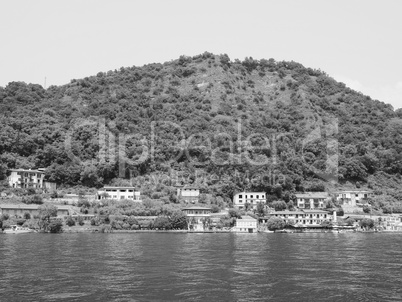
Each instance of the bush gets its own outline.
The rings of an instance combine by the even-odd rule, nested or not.
[[[59,220],[54,220],[52,221],[51,221],[48,227],[50,233],[61,233],[63,231],[62,226],[62,222]]]
[[[140,226],[136,224],[132,224],[134,225],[131,225],[131,230],[139,230],[140,228]]]
[[[82,216],[78,216],[78,223],[81,227],[82,226],[85,224],[84,218]]]
[[[279,230],[284,228],[286,224],[284,220],[278,217],[271,217],[267,222],[267,226],[269,230]]]
[[[70,216],[69,215],[65,222],[66,225],[70,227],[75,225],[75,220]]]
[[[10,217],[8,213],[5,213],[1,215],[0,218],[1,221],[5,221],[9,219],[9,217]]]

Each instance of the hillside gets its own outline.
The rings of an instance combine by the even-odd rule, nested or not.
[[[206,193],[213,193],[228,201],[236,190],[250,189],[267,191],[272,200],[280,198],[288,202],[296,191],[317,191],[325,189],[354,188],[371,188],[377,192],[391,194],[387,201],[394,203],[402,200],[400,188],[402,168],[402,111],[350,89],[319,70],[304,67],[300,63],[247,58],[243,61],[231,61],[228,56],[206,53],[193,57],[184,57],[162,64],[158,63],[104,72],[60,86],[52,86],[45,90],[39,85],[13,82],[0,89],[0,175],[4,180],[8,168],[25,168],[48,167],[48,178],[61,184],[97,187],[110,183],[129,183],[128,178],[150,198],[164,198],[167,203],[176,201],[174,183],[194,183]]]

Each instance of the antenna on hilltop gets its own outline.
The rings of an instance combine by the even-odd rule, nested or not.
[[[45,76],[44,85],[44,89],[46,89],[46,78]]]

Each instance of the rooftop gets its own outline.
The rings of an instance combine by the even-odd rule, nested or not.
[[[242,191],[244,192],[240,192],[236,193],[236,195],[241,194],[265,194],[265,192],[248,192]]]
[[[372,193],[372,191],[362,190],[345,190],[341,191],[336,191],[333,193]]]
[[[42,205],[32,204],[2,204],[0,207],[2,209],[21,209],[32,210],[36,210]],[[60,210],[68,210],[72,209],[68,206],[62,205],[54,205]]]
[[[129,186],[105,186],[99,190],[110,189],[133,189],[134,191],[135,187]]]
[[[204,207],[194,206],[192,207],[188,207],[181,209],[184,210],[211,210],[211,208]]]
[[[330,212],[326,211],[317,209],[303,209],[302,211],[307,214],[312,213],[318,213],[327,214]]]
[[[247,220],[256,221],[258,220],[250,216],[246,215],[243,216],[241,216],[241,220]]]
[[[293,215],[297,214],[301,215],[306,214],[302,211],[290,211],[287,210],[283,211],[275,211],[269,214],[287,215]]]
[[[40,173],[44,174],[45,173],[44,169],[24,169],[18,168],[20,169],[10,169],[11,172],[27,172],[36,173]]]
[[[298,198],[326,198],[328,197],[328,193],[326,192],[306,192],[304,193],[298,193],[294,195]]]

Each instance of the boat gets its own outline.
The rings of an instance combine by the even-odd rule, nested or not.
[[[268,230],[269,229],[265,230],[264,230],[260,232],[267,233],[274,233],[274,231]]]
[[[3,233],[8,234],[17,234],[26,233],[30,233],[34,232],[34,230],[26,227],[23,227],[15,225],[11,225],[10,228],[5,229],[4,228]]]

